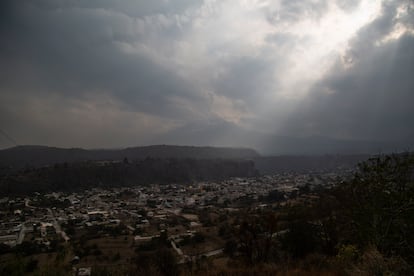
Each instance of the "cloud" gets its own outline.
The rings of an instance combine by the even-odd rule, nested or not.
[[[186,139],[187,143],[197,144],[201,140],[209,144],[228,145],[234,133],[260,133],[292,136],[323,135],[349,139],[365,138],[406,139],[412,136],[411,113],[407,103],[411,100],[412,82],[408,76],[412,75],[413,4],[409,1],[355,0],[351,1],[300,0],[290,1],[251,0],[147,1],[72,0],[9,1],[0,2],[0,71],[0,126],[20,143],[94,147],[117,146],[151,143],[156,140],[177,143],[194,129],[211,129],[212,135],[202,134],[203,138]],[[242,139],[238,145],[257,145],[259,138]],[[0,146],[9,146],[8,141],[0,140]]]
[[[167,129],[173,120],[181,120],[188,117],[197,117],[199,112],[208,112],[203,110],[208,98],[196,93],[197,89],[189,81],[184,79],[174,72],[174,68],[148,54],[143,36],[150,35],[153,31],[141,34],[137,20],[117,11],[104,8],[88,8],[72,5],[75,1],[63,2],[67,5],[56,7],[56,1],[43,1],[36,4],[29,1],[18,4],[6,3],[2,5],[8,9],[7,18],[2,18],[0,30],[5,43],[0,46],[2,74],[0,78],[2,110],[8,114],[2,117],[2,125],[11,131],[17,124],[21,124],[14,133],[22,143],[31,143],[40,142],[64,145],[72,142],[74,137],[83,137],[75,123],[87,125],[92,131],[90,136],[105,145],[112,139],[104,136],[95,117],[99,115],[105,118],[110,112],[116,112],[114,116],[143,124],[118,124],[120,119],[106,120],[108,133],[115,132],[121,136],[142,137],[142,128],[149,119],[141,120],[139,118],[151,118],[152,128],[146,127],[146,131],[157,134],[159,129]],[[117,103],[109,108],[95,103],[104,99]],[[64,136],[58,126],[67,124],[70,128],[68,138]],[[26,139],[34,133],[43,133],[40,139]],[[157,28],[150,19],[145,25],[152,28]],[[162,28],[162,17],[158,16],[158,28]],[[55,139],[44,137],[58,134]],[[130,135],[134,130],[141,135]],[[131,144],[138,143],[129,138]],[[62,124],[53,121],[58,119]],[[139,48],[144,44],[143,51]],[[89,106],[102,107],[97,109]],[[144,22],[148,19],[138,19]],[[26,127],[31,125],[31,131]],[[197,112],[193,111],[197,105]],[[127,50],[133,48],[132,52]]]
[[[362,29],[358,33],[351,42],[345,59],[338,59],[336,64],[327,75],[314,85],[308,97],[303,102],[298,113],[286,124],[285,130],[295,134],[310,135],[323,135],[334,137],[352,139],[362,139],[400,142],[400,147],[407,146],[414,137],[414,125],[411,120],[414,116],[413,110],[410,103],[414,101],[414,81],[412,77],[414,70],[414,37],[409,30],[410,26],[407,26],[407,32],[399,37],[383,43],[378,43],[391,33],[396,25],[401,24],[401,17],[397,17],[398,11],[404,6],[400,2],[383,4],[382,15]]]
[[[56,10],[41,10],[37,7],[27,4],[16,16],[27,18],[25,22],[12,24],[12,33],[6,34],[6,39],[11,42],[5,50],[11,52],[14,57],[19,57],[17,63],[15,58],[11,60],[8,68],[9,76],[5,76],[4,83],[11,81],[10,86],[14,84],[21,86],[16,78],[30,76],[34,79],[26,91],[40,90],[46,93],[60,93],[70,97],[78,97],[96,91],[104,91],[119,99],[131,108],[153,113],[162,112],[183,112],[168,97],[183,97],[188,98],[195,97],[192,85],[179,77],[169,68],[153,60],[143,51],[127,52],[124,46],[133,43],[134,33],[131,26],[131,19],[122,15],[101,10],[84,10],[72,9],[60,11]],[[160,105],[159,109],[151,108],[156,104]],[[20,67],[13,70],[16,64]]]

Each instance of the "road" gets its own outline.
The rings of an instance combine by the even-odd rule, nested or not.
[[[20,231],[18,235],[18,237],[16,241],[16,244],[21,244],[23,241],[27,230],[24,224],[23,223]]]
[[[207,252],[200,254],[202,256],[210,257],[215,255],[219,255],[219,254],[223,253],[224,249],[225,248],[222,248],[218,249]]]
[[[184,255],[181,249],[177,247],[174,241],[172,239],[171,241],[171,245],[175,251],[176,251],[178,255],[183,256],[184,256]]]
[[[222,254],[224,250],[224,248],[222,248],[206,252],[200,254],[194,255],[188,256],[190,255],[184,255],[181,250],[181,249],[178,248],[179,251],[180,249],[181,255],[179,252],[179,254],[181,258],[179,262],[177,263],[182,264],[187,263],[191,261],[193,261],[202,257],[202,256],[209,257],[217,255]],[[178,254],[177,248],[176,250],[174,246],[173,247],[177,252]],[[171,244],[173,244],[172,242]]]
[[[70,239],[67,235],[61,228],[60,224],[59,223],[54,215],[54,212],[49,208],[47,208],[47,209],[51,216],[53,221],[52,223],[55,229],[57,234],[59,235],[60,234],[65,241],[66,242],[70,240]]]

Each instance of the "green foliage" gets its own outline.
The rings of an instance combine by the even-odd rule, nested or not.
[[[121,256],[119,252],[118,252],[112,257],[112,261],[115,262],[119,261],[121,258]]]
[[[95,266],[97,267],[93,267],[91,273],[92,276],[111,276],[116,274],[114,273],[112,273],[107,267],[103,267]]]
[[[414,157],[411,153],[387,156],[378,156],[360,164],[356,173],[349,181],[337,183],[336,188],[329,190],[321,189],[317,191],[313,190],[319,198],[317,200],[298,202],[278,210],[277,220],[265,213],[257,212],[253,215],[246,216],[240,224],[236,246],[248,264],[255,264],[272,260],[276,261],[285,256],[292,257],[298,261],[305,260],[310,256],[323,254],[341,269],[345,269],[351,274],[384,275],[407,275],[406,271],[412,271],[414,266]],[[226,246],[225,254],[234,255],[234,245],[230,241]],[[224,227],[218,231],[224,237],[226,232]],[[269,233],[276,233],[276,241],[270,237]],[[269,227],[273,224],[279,227]],[[275,221],[281,222],[276,225]]]
[[[102,255],[102,251],[99,249],[95,249],[92,253],[93,255],[98,256]]]
[[[4,275],[17,276],[24,275],[26,271],[26,265],[24,261],[20,258],[16,258],[0,265],[0,275]]]
[[[170,247],[171,245],[168,239],[168,235],[166,231],[161,231],[159,237],[153,237],[150,241],[139,244],[135,250],[136,253],[139,253],[141,251],[152,251],[167,247]]]
[[[205,240],[205,238],[203,234],[199,232],[198,232],[194,234],[193,238],[192,238],[195,243],[203,243]]]
[[[113,237],[116,237],[126,233],[127,228],[126,227],[124,224],[120,223],[119,225],[113,226],[106,226],[104,230]]]
[[[107,163],[89,162],[79,162],[59,164],[55,164],[54,166],[21,170],[8,175],[0,184],[0,194],[9,196],[11,194],[30,194],[34,192],[57,191],[67,191],[82,190],[88,188],[95,187],[99,182],[99,186],[108,187],[118,187],[136,185],[139,183],[143,184],[156,183],[164,184],[173,183],[187,183],[200,180],[218,180],[236,176],[243,177],[248,177],[257,175],[253,161],[248,160],[212,159],[204,159],[146,158],[146,159],[123,162],[111,162]],[[45,199],[40,202],[41,206],[60,206],[65,207],[69,202],[60,201],[49,199]]]
[[[369,247],[361,254],[360,259],[356,264],[354,263],[346,269],[349,275],[375,275],[381,276],[385,275],[387,276],[408,275],[412,275],[413,270],[405,261],[405,260],[398,256],[386,257],[382,254],[374,247]]]
[[[26,264],[25,268],[25,272],[28,273],[30,273],[36,270],[34,269],[37,269],[38,265],[38,260],[34,259],[30,259]]]
[[[17,255],[24,256],[29,256],[40,252],[45,249],[47,249],[43,246],[32,242],[27,241],[23,241],[22,243],[13,248],[13,250]]]
[[[343,233],[345,238],[352,243],[365,247],[371,245],[386,255],[399,255],[409,259],[412,265],[414,262],[414,173],[414,159],[412,154],[400,154],[402,155],[382,156],[371,159],[359,165],[359,170],[351,181],[339,187],[336,194],[342,205],[343,227],[348,231]]]
[[[308,254],[315,251],[319,243],[318,236],[317,228],[313,225],[305,221],[299,221],[290,224],[287,233],[281,238],[282,248],[287,251],[288,254],[294,258],[300,258],[304,257]]]
[[[28,273],[32,273],[36,271],[38,268],[38,261],[35,259],[31,258],[27,260],[22,259],[24,258],[17,257],[2,263],[0,265],[0,275],[27,275]]]
[[[276,257],[274,253],[276,245],[272,234],[276,232],[277,220],[274,214],[270,212],[259,215],[261,216],[246,217],[239,227],[238,235],[240,248],[240,252],[245,259],[249,264],[260,262],[265,262]]]
[[[11,252],[11,250],[10,246],[7,245],[3,243],[0,243],[0,255]]]
[[[179,241],[179,246],[194,245],[194,244],[203,243],[205,240],[205,236],[201,233],[197,232],[192,236],[184,236],[180,242]]]
[[[284,197],[284,193],[277,190],[274,190],[269,192],[266,198],[267,201],[272,202],[276,202],[281,201],[285,199]]]
[[[237,242],[233,240],[230,240],[226,242],[224,249],[224,253],[231,257],[232,257],[236,254],[238,245],[237,246]]]
[[[360,256],[360,252],[356,246],[354,245],[341,245],[338,252],[337,258],[340,262],[347,263],[354,263],[358,260]]]
[[[179,270],[176,259],[174,255],[170,249],[165,248],[161,248],[157,250],[150,253],[138,253],[135,262],[136,266],[136,270],[131,274],[136,275],[157,275],[174,276],[179,275]]]
[[[154,263],[163,275],[174,276],[179,275],[179,272],[176,259],[172,252],[169,250],[164,248],[157,251],[154,256]]]

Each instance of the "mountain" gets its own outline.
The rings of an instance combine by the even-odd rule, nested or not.
[[[254,158],[255,166],[258,171],[262,174],[273,174],[289,172],[327,171],[332,172],[337,170],[350,169],[355,168],[357,164],[370,158],[372,156],[360,154],[362,155],[334,155],[298,156],[300,155],[271,156]]]
[[[169,143],[185,145],[204,145],[227,146],[254,148],[261,154],[265,156],[282,155],[333,155],[340,154],[353,155],[401,152],[414,147],[413,141],[393,141],[350,139],[341,139],[324,136],[306,136],[280,135],[276,133],[267,132],[252,131],[230,122],[222,120],[211,120],[207,122],[203,121],[190,123],[153,139],[158,143]]]
[[[0,196],[25,195],[35,192],[70,191],[76,191],[99,187],[103,188],[138,186],[157,183],[161,185],[176,183],[189,184],[201,181],[218,181],[234,177],[252,177],[258,175],[252,160],[240,159],[194,159],[186,158],[178,159],[147,158],[125,162],[77,162],[56,164],[44,167],[16,169],[0,168]]]
[[[153,145],[155,146],[133,147],[122,149],[99,149],[89,150],[78,148],[69,148],[71,149],[42,146],[21,146],[0,150],[0,165],[17,167],[30,166],[37,167],[51,165],[56,163],[85,161],[92,160],[122,160],[126,158],[130,160],[143,159],[148,157],[155,158],[181,158],[204,159],[251,159],[260,155],[254,150],[247,148],[212,147],[177,146],[165,145]]]
[[[289,136],[265,135],[260,137],[258,144],[252,145],[260,151],[258,152],[266,153],[266,155],[334,155],[338,154],[345,155],[361,155],[385,153],[401,152],[408,148],[409,143],[369,140],[354,140],[338,139],[329,137],[319,136],[291,137]]]

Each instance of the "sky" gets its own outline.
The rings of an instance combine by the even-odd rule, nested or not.
[[[270,150],[273,145],[283,142],[287,153],[295,146],[285,141],[295,141],[302,145],[308,141],[318,144],[334,141],[387,143],[397,150],[414,147],[414,2],[410,0],[155,0],[148,1],[125,0],[1,0],[0,6],[0,148],[31,144],[63,147],[110,148],[156,144],[174,144],[253,147],[262,151]]]

